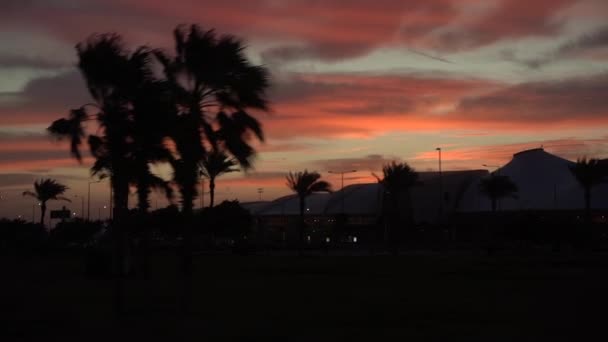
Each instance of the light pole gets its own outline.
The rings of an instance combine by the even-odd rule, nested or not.
[[[88,198],[87,202],[88,206],[87,211],[87,220],[90,221],[90,200],[91,184],[98,183],[102,182],[100,181],[102,180],[96,180],[98,181],[88,182]]]
[[[442,162],[441,153],[442,151],[440,147],[435,148],[438,152],[438,158],[439,178],[439,217],[441,217],[443,213],[443,194],[442,173]]]
[[[259,196],[259,201],[263,200],[262,199],[262,194],[264,191],[264,189],[263,188],[259,188],[258,187],[257,192]]]
[[[327,172],[333,174],[340,174],[341,176],[341,210],[343,215],[345,210],[344,207],[344,197],[345,197],[343,192],[344,182],[344,174],[357,172],[357,170],[341,171],[333,171],[331,170]]]

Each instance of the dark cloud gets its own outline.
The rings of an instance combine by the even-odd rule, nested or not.
[[[30,142],[34,141],[38,142],[42,140],[48,140],[48,134],[44,131],[17,130],[0,127],[0,143],[7,142]]]
[[[28,186],[31,186],[34,181],[37,177],[37,175],[29,173],[2,173],[0,176],[0,187]],[[0,189],[0,193],[2,192]]]
[[[395,156],[388,156],[376,154],[369,155],[357,158],[349,158],[327,159],[313,161],[312,164],[319,168],[322,171],[339,171],[356,170],[363,173],[381,170],[384,165],[393,161],[400,161],[400,158]]]
[[[29,82],[21,92],[13,93],[0,93],[0,124],[9,124],[29,122],[42,122],[49,123],[53,120],[64,115],[69,109],[80,106],[91,101],[84,81],[78,71],[74,70],[55,76],[38,78]]]
[[[562,25],[554,20],[555,14],[577,0],[538,0],[531,2],[516,0],[501,0],[493,11],[479,13],[479,20],[462,20],[472,3],[453,0],[418,0],[414,1],[392,0],[349,0],[319,1],[301,0],[279,1],[257,0],[229,0],[220,2],[208,0],[190,1],[176,5],[159,0],[140,1],[136,0],[92,0],[88,1],[58,0],[44,1],[40,0],[18,1],[11,0],[0,4],[0,28],[13,30],[39,28],[63,41],[72,44],[83,39],[90,33],[112,31],[125,34],[130,42],[171,48],[171,31],[177,23],[197,22],[219,31],[241,35],[252,41],[273,42],[280,44],[261,53],[265,62],[270,64],[296,60],[315,60],[334,61],[362,56],[378,48],[402,43],[415,48],[432,48],[438,51],[451,51],[480,47],[508,37],[515,39],[538,35],[549,36],[558,33]],[[433,54],[426,53],[430,58],[446,60]]]
[[[429,44],[434,48],[441,51],[453,51],[468,50],[484,46],[505,39],[517,39],[538,36],[551,36],[559,34],[565,22],[556,21],[555,16],[559,11],[575,3],[578,0],[538,0],[530,2],[515,0],[500,1],[498,6],[484,15],[480,15],[480,19],[469,23],[454,22],[452,27],[438,30],[427,38]]]
[[[605,118],[608,113],[608,97],[606,93],[608,86],[608,72],[597,76],[550,81],[526,83],[513,86],[484,96],[464,99],[460,105],[461,115],[466,118],[492,121],[513,122],[523,123],[528,122],[552,122],[577,119],[581,120]]]
[[[587,52],[594,49],[603,48],[608,48],[608,26],[605,26],[598,29],[593,32],[583,35],[577,38],[566,43],[559,48],[557,54],[562,55],[569,56]]]
[[[50,59],[47,57],[36,57],[0,54],[0,68],[12,69],[17,68],[45,69],[54,70],[71,66],[70,62]]]

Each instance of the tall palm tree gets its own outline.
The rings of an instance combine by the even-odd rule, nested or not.
[[[588,159],[585,157],[577,159],[577,163],[568,167],[582,188],[584,193],[585,213],[586,220],[590,222],[591,202],[591,192],[594,187],[604,182],[608,174],[605,166],[601,165],[598,159]]]
[[[130,83],[132,79],[131,66],[128,54],[123,46],[122,39],[118,34],[92,35],[86,42],[76,45],[79,60],[78,67],[95,102],[71,111],[68,118],[54,121],[48,129],[50,133],[60,138],[67,138],[71,140],[71,152],[78,161],[83,162],[80,147],[86,136],[86,130],[84,126],[87,121],[96,121],[98,126],[97,134],[88,136],[88,142],[92,155],[97,159],[91,171],[97,173],[103,171],[110,175],[114,199],[114,216],[117,220],[125,213],[127,208],[130,165],[129,161],[130,135],[132,128],[132,119],[130,115],[129,100],[129,92],[134,87]],[[95,107],[97,112],[91,115],[87,113],[87,107]]]
[[[304,240],[304,229],[305,223],[304,218],[304,214],[306,203],[306,198],[316,192],[332,192],[331,186],[327,181],[320,180],[321,176],[318,172],[309,172],[306,170],[302,172],[289,173],[286,177],[287,185],[292,191],[296,193],[299,199],[299,204],[300,220],[298,230],[300,252],[302,251]]]
[[[247,111],[252,110],[267,111],[266,91],[269,85],[268,72],[264,67],[251,64],[244,52],[244,46],[241,41],[230,35],[219,36],[212,30],[204,30],[195,25],[177,27],[174,31],[175,55],[171,56],[160,50],[155,51],[156,59],[161,63],[167,81],[170,85],[176,111],[174,118],[170,121],[171,137],[174,144],[174,156],[170,161],[174,171],[174,180],[182,196],[182,212],[185,218],[183,237],[183,274],[185,279],[182,301],[182,310],[187,311],[191,291],[192,259],[192,213],[194,201],[197,195],[197,185],[199,177],[199,164],[205,155],[205,145],[224,149],[236,158],[243,169],[250,168],[255,151],[249,143],[252,136],[262,141],[264,138],[260,123]]]
[[[96,134],[89,135],[87,139],[92,156],[96,159],[91,169],[93,174],[105,173],[110,176],[114,207],[112,231],[115,239],[117,267],[115,309],[119,315],[124,311],[124,277],[128,271],[127,257],[128,247],[128,239],[124,219],[128,211],[129,184],[136,174],[137,164],[134,157],[134,97],[142,82],[148,80],[153,74],[148,68],[150,60],[147,48],[141,48],[131,54],[124,48],[121,37],[116,34],[92,35],[87,41],[76,46],[78,57],[78,67],[87,85],[90,94],[95,102],[71,111],[68,118],[54,121],[48,129],[51,134],[61,138],[70,138],[71,153],[81,163],[83,158],[79,149],[86,136],[87,131],[84,126],[87,121],[96,121],[97,125]],[[90,116],[86,110],[92,106],[97,112]]]
[[[230,157],[224,152],[217,150],[213,150],[205,155],[201,161],[201,175],[209,180],[210,207],[214,207],[215,179],[222,174],[241,171],[234,167],[238,165],[238,161]]]
[[[390,222],[388,226],[387,238],[394,248],[395,253],[400,242],[399,236],[400,234],[396,227],[400,224],[400,215],[403,211],[400,209],[404,208],[406,223],[409,229],[413,222],[413,217],[410,191],[412,187],[421,183],[418,180],[419,174],[410,166],[406,162],[398,163],[394,161],[383,166],[383,174],[381,178],[374,174],[379,183],[383,186],[385,198],[391,205],[384,209],[390,218]]]
[[[517,196],[518,188],[516,184],[512,182],[508,176],[500,175],[495,174],[497,173],[492,173],[490,176],[482,179],[479,185],[479,188],[482,194],[483,194],[489,198],[491,202],[491,207],[493,212],[496,212],[497,208],[498,201],[503,198],[510,197],[516,198]]]
[[[41,213],[40,224],[44,227],[44,222],[47,206],[47,202],[50,200],[61,200],[71,202],[68,198],[60,196],[69,188],[53,179],[42,179],[35,181],[34,186],[34,191],[27,191],[23,192],[23,196],[28,196],[36,198],[40,203],[41,209]]]
[[[245,55],[243,42],[230,35],[218,36],[214,30],[204,30],[195,25],[178,27],[174,30],[175,48],[175,56],[171,57],[163,51],[155,51],[157,58],[163,66],[165,75],[171,86],[178,110],[173,121],[173,132],[172,137],[178,157],[172,161],[176,181],[182,195],[182,210],[187,214],[191,213],[197,192],[199,164],[205,155],[204,140],[214,148],[219,145],[236,158],[242,168],[246,169],[250,168],[255,151],[248,143],[252,136],[261,140],[265,139],[260,124],[247,110],[267,111],[266,89],[269,87],[268,72],[264,67],[252,65]],[[213,124],[218,127],[214,131]]]

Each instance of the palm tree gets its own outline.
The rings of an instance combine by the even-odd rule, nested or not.
[[[243,42],[230,35],[218,36],[214,30],[203,30],[195,25],[178,27],[174,30],[175,46],[175,56],[171,57],[162,51],[155,51],[157,58],[163,66],[165,75],[171,86],[178,110],[172,124],[173,130],[172,137],[178,157],[172,161],[175,179],[182,195],[182,211],[189,215],[192,211],[194,200],[197,194],[199,164],[205,156],[204,140],[215,149],[218,145],[234,156],[243,169],[250,169],[255,150],[247,143],[253,135],[260,140],[264,138],[260,123],[246,111],[252,109],[264,111],[268,110],[265,92],[269,85],[268,72],[264,67],[252,65],[245,55]],[[217,125],[218,129],[213,130],[213,124]]]
[[[181,309],[187,310],[191,290],[192,260],[192,216],[193,204],[197,194],[197,186],[199,175],[199,166],[206,153],[205,145],[209,145],[214,149],[221,148],[234,156],[244,170],[251,167],[255,151],[249,144],[250,138],[264,139],[260,123],[247,112],[252,109],[262,111],[268,111],[265,89],[269,87],[268,72],[264,67],[252,65],[245,54],[243,42],[230,35],[219,36],[212,30],[206,31],[195,25],[178,27],[174,30],[175,56],[171,56],[160,50],[154,52],[162,66],[167,81],[170,85],[176,110],[173,118],[169,124],[171,131],[170,135],[174,145],[174,156],[170,161],[174,171],[174,178],[182,197],[182,212],[185,218],[183,237],[183,274],[185,278]]]
[[[385,212],[387,212],[391,222],[388,226],[387,241],[392,243],[395,253],[399,244],[399,233],[396,228],[399,225],[401,208],[405,207],[405,219],[409,229],[413,222],[413,216],[411,202],[410,191],[413,186],[420,184],[418,180],[419,174],[410,166],[406,162],[398,163],[394,161],[383,166],[383,176],[381,178],[374,174],[379,183],[383,185],[385,197],[390,203],[390,207],[385,207]]]
[[[34,182],[34,191],[27,191],[23,192],[23,196],[28,196],[36,198],[39,202],[41,207],[41,213],[40,224],[44,227],[44,221],[47,207],[46,203],[50,200],[61,200],[71,202],[68,198],[63,197],[60,195],[64,194],[68,187],[52,179],[43,179]]]
[[[327,181],[320,180],[321,176],[318,172],[309,172],[306,170],[302,172],[289,173],[286,177],[288,187],[297,194],[299,201],[300,222],[298,230],[300,252],[302,251],[304,240],[304,226],[305,228],[304,214],[306,203],[306,198],[313,193],[318,192],[331,192],[331,186]]]
[[[569,166],[571,172],[583,189],[584,194],[585,214],[586,221],[589,222],[591,217],[590,213],[591,211],[591,192],[594,187],[604,182],[607,175],[607,171],[605,167],[601,165],[598,159],[588,159],[585,157],[577,159],[576,164]]]
[[[503,198],[510,197],[516,198],[517,196],[518,188],[516,184],[512,182],[508,176],[498,175],[496,173],[492,173],[489,177],[482,179],[479,185],[479,188],[482,194],[483,194],[489,198],[491,202],[491,207],[493,212],[496,212],[497,208],[498,201]]]
[[[71,152],[78,161],[82,163],[82,155],[79,149],[86,136],[86,131],[84,126],[87,121],[95,120],[100,128],[96,131],[101,135],[88,135],[88,142],[92,155],[97,159],[91,170],[93,174],[105,172],[110,176],[114,199],[114,219],[120,219],[127,209],[129,180],[128,173],[132,170],[132,166],[129,162],[130,134],[132,127],[132,120],[129,105],[129,91],[134,87],[130,84],[132,73],[128,70],[134,65],[129,63],[129,57],[123,46],[121,36],[114,34],[92,35],[85,43],[78,44],[76,48],[79,59],[78,66],[86,82],[90,94],[95,102],[71,111],[68,118],[54,121],[48,129],[51,134],[59,138],[67,138],[71,140]],[[93,107],[97,109],[97,113],[90,115],[86,112],[88,107]]]
[[[56,120],[47,130],[56,137],[70,139],[71,152],[78,161],[82,163],[82,156],[79,149],[86,136],[87,131],[84,126],[87,121],[93,120],[97,122],[97,134],[88,136],[87,140],[92,155],[96,160],[91,169],[92,173],[109,175],[113,194],[114,209],[112,230],[115,240],[117,264],[117,286],[115,308],[119,315],[124,309],[124,277],[128,270],[127,258],[128,240],[124,219],[128,211],[129,184],[137,173],[137,164],[134,157],[134,119],[133,115],[134,97],[144,80],[148,80],[153,74],[148,68],[150,60],[147,48],[141,48],[130,55],[123,46],[122,39],[118,34],[92,35],[87,41],[76,46],[78,57],[78,67],[87,85],[89,92],[95,103],[86,105],[71,111],[68,118]],[[91,107],[96,108],[97,113],[89,115],[86,110]]]
[[[201,175],[209,180],[210,207],[214,207],[214,201],[215,179],[222,174],[241,171],[237,168],[233,168],[239,164],[234,158],[231,158],[222,151],[214,150],[204,156],[201,162]]]

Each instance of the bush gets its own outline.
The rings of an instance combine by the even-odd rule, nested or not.
[[[236,201],[225,201],[212,208],[205,208],[196,218],[196,227],[200,233],[209,233],[216,237],[229,238],[238,241],[246,238],[251,232],[253,219],[249,211],[245,209]]]
[[[76,219],[74,220],[66,221],[58,223],[55,228],[51,232],[51,238],[56,241],[70,245],[77,245],[84,246],[93,243],[95,236],[102,232],[103,226],[101,221],[87,221],[80,219]]]
[[[48,234],[42,225],[28,222],[18,219],[14,220],[0,219],[0,250],[36,249],[46,242]]]

